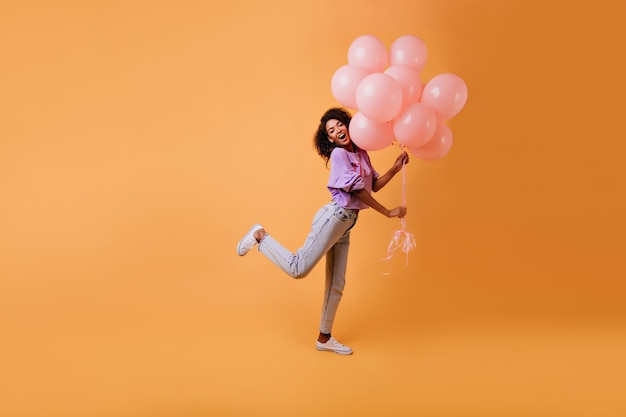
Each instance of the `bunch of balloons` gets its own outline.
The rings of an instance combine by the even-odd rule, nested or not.
[[[465,105],[468,95],[467,86],[459,76],[451,73],[441,73],[423,85],[420,74],[426,64],[427,50],[421,38],[411,35],[404,35],[395,40],[388,52],[382,41],[373,35],[363,35],[354,40],[348,49],[348,64],[341,66],[332,76],[331,89],[334,97],[343,106],[358,110],[353,116],[349,129],[352,140],[361,148],[370,151],[380,150],[392,144],[395,140],[415,156],[424,160],[438,159],[448,154],[453,142],[453,135],[446,122],[460,112]]]

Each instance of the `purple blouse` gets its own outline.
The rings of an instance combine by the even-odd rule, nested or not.
[[[359,149],[354,153],[339,147],[332,150],[329,160],[330,164],[330,174],[327,186],[332,195],[332,199],[342,207],[350,209],[364,209],[369,207],[351,194],[353,191],[364,189],[371,193],[373,181],[380,176],[374,169],[371,164],[370,158],[365,150]]]

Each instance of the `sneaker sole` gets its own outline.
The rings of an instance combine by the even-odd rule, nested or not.
[[[348,352],[344,352],[331,349],[317,347],[316,345],[316,348],[318,351],[331,352],[341,355],[350,355],[354,352],[351,350]]]

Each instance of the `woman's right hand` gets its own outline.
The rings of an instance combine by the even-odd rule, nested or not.
[[[389,211],[388,217],[391,218],[397,217],[400,218],[406,217],[405,216],[407,212],[407,208],[405,207],[397,207],[390,210]]]

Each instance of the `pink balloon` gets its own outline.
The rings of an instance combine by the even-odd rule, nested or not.
[[[392,122],[384,123],[379,123],[367,118],[362,112],[357,112],[352,118],[349,127],[349,131],[350,137],[355,144],[362,149],[369,151],[375,151],[383,149],[392,144],[394,138]]]
[[[444,120],[449,120],[460,112],[465,105],[468,97],[468,90],[466,85],[460,77],[454,74],[448,73],[444,73],[436,76],[427,83],[422,93],[421,102],[428,105],[434,109],[440,119]]]
[[[396,39],[391,46],[390,51],[390,62],[392,66],[399,65],[407,65],[421,72],[426,64],[427,56],[427,49],[423,41],[418,37],[411,35],[405,35]]]
[[[385,74],[387,74],[394,78],[399,84],[402,90],[403,100],[400,113],[407,108],[409,104],[418,102],[422,91],[422,83],[420,77],[419,72],[413,68],[405,65],[395,65],[385,69]]]
[[[394,134],[399,143],[409,148],[417,148],[427,143],[435,134],[437,127],[437,118],[433,110],[429,107],[421,103],[411,103],[407,109],[394,119],[393,126]]]
[[[356,91],[359,84],[368,74],[366,70],[362,68],[350,65],[342,65],[334,74],[331,81],[331,90],[336,100],[344,106],[355,109],[357,108],[356,99]]]
[[[357,88],[356,95],[356,102],[358,109],[367,117],[379,123],[384,123],[392,120],[399,112],[403,101],[402,90],[398,82],[392,77],[383,73],[373,73],[364,78]]]
[[[362,35],[354,40],[351,44],[348,51],[348,64],[366,69],[368,73],[381,72],[388,66],[388,56],[386,48],[383,42],[378,38],[372,35]]]
[[[439,121],[437,125],[437,129],[432,139],[430,140],[424,145],[414,148],[408,148],[410,153],[420,159],[425,160],[434,160],[439,159],[446,155],[451,149],[453,142],[453,135],[449,127],[443,122]]]

